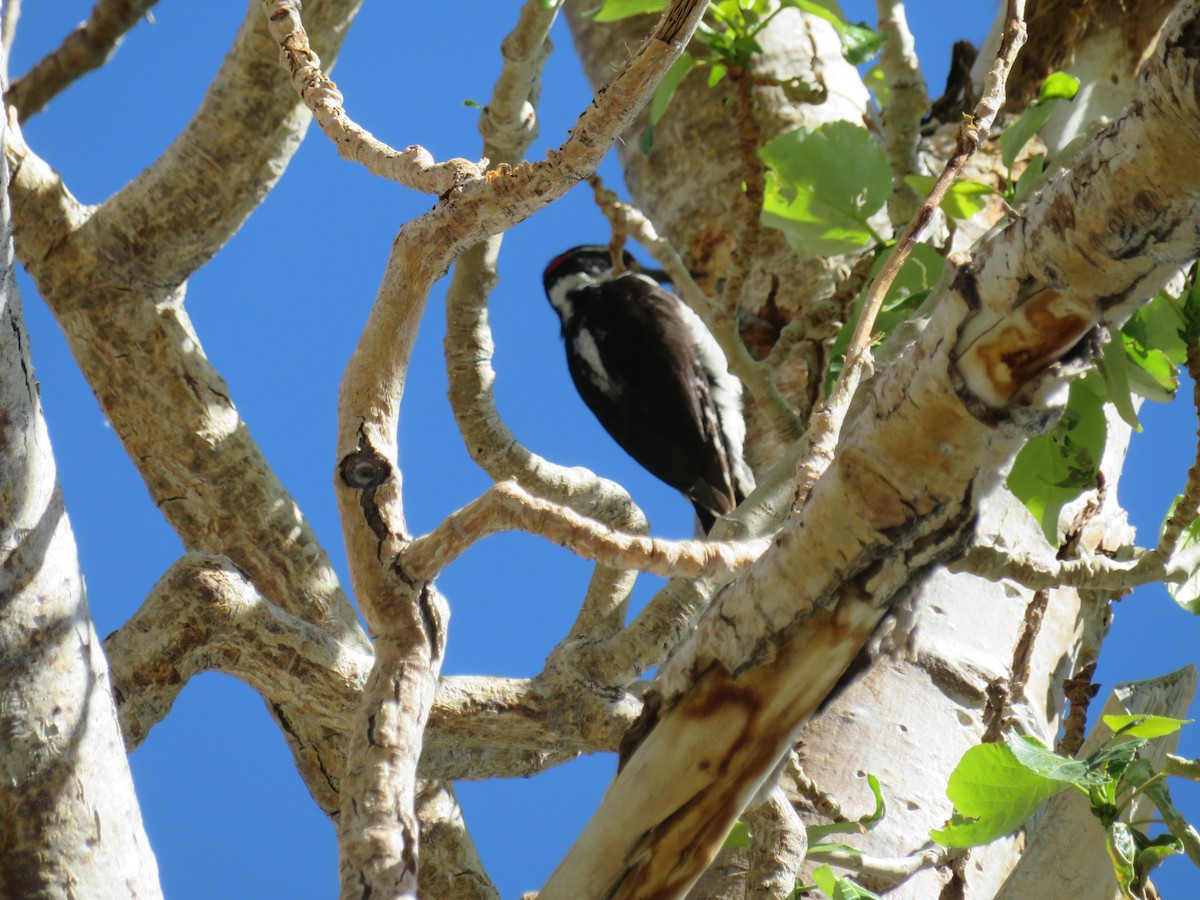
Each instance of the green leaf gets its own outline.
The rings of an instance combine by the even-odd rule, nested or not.
[[[869,62],[879,53],[887,39],[887,35],[879,32],[863,24],[846,24],[842,32],[842,53],[844,58],[853,65],[859,65]]]
[[[1073,97],[1078,88],[1079,81],[1071,76],[1061,73],[1054,73],[1043,83],[1042,91],[1047,91],[1029,104],[1016,123],[1010,126],[1001,136],[1002,160],[1007,169],[1011,169],[1016,158],[1029,140],[1043,128],[1059,102]]]
[[[877,64],[867,71],[863,78],[863,83],[874,95],[876,102],[881,109],[887,107],[890,99],[890,88],[885,74],[881,66]]]
[[[652,149],[654,141],[654,132],[655,130],[653,126],[648,126],[643,133],[639,146],[641,154],[648,154]]]
[[[1019,762],[1031,771],[1051,780],[1084,786],[1104,783],[1111,780],[1105,771],[1098,773],[1085,762],[1062,756],[1052,751],[1030,736],[1010,737],[1007,741],[1007,745]]]
[[[1192,571],[1182,583],[1167,582],[1166,586],[1169,594],[1179,606],[1194,614],[1200,614],[1200,567]],[[1184,528],[1178,547],[1177,553],[1181,553],[1200,541],[1200,519],[1196,519]],[[1182,500],[1182,496],[1177,495],[1164,519],[1164,525],[1173,515],[1178,504]]]
[[[827,864],[823,864],[815,869],[812,873],[813,880],[821,891],[831,898],[836,890],[836,877],[831,867]]]
[[[678,87],[691,69],[697,65],[697,59],[685,50],[666,72],[656,89],[650,104],[649,115],[649,123],[652,127],[659,122],[669,106]]]
[[[939,205],[951,217],[961,219],[969,219],[984,209],[986,205],[986,197],[1000,193],[993,188],[983,183],[967,180],[959,180],[952,184]],[[932,191],[937,179],[933,176],[909,175],[904,177],[904,182],[926,197]]]
[[[709,72],[707,84],[709,88],[715,87],[726,75],[728,71],[728,67],[723,64],[719,63],[711,66]]]
[[[1062,71],[1057,71],[1050,74],[1044,81],[1039,90],[1039,100],[1059,99],[1070,100],[1074,98],[1080,86],[1080,80]]]
[[[739,818],[734,824],[723,845],[723,849],[745,849],[750,847],[750,834],[746,825]]]
[[[1184,295],[1184,302],[1182,311],[1185,323],[1182,337],[1185,343],[1189,345],[1200,343],[1200,281],[1193,281]]]
[[[1040,775],[1020,762],[1008,744],[983,744],[969,748],[950,777],[946,793],[955,806],[955,814],[945,827],[931,832],[932,839],[949,847],[966,847],[979,846],[1012,832],[1028,819],[1045,801],[1067,787],[1067,783]]]
[[[605,23],[617,21],[637,15],[660,12],[664,10],[667,4],[666,0],[605,0],[600,6],[588,11],[583,14],[597,22]]]
[[[1020,206],[1041,185],[1045,167],[1046,159],[1044,155],[1038,154],[1029,159],[1024,170],[1018,180],[1010,200],[1014,204]]]
[[[1184,852],[1184,843],[1173,834],[1164,833],[1146,841],[1145,845],[1139,850],[1135,858],[1135,869],[1138,874],[1139,886],[1144,886],[1146,880],[1150,873],[1168,857]]]
[[[1187,329],[1184,298],[1174,298],[1161,290],[1149,303],[1142,307],[1130,318],[1122,329],[1123,344],[1128,364],[1128,379],[1131,389],[1140,395],[1157,402],[1168,402],[1173,399],[1178,388],[1177,367],[1186,360],[1187,346],[1184,336]]]
[[[813,129],[801,128],[772,139],[759,152],[768,167],[762,222],[783,231],[790,245],[802,253],[818,255],[834,255],[858,250],[875,238],[867,220],[882,206],[891,190],[891,175],[884,151],[865,128],[839,120]]]
[[[1104,381],[1109,399],[1114,405],[1123,420],[1138,432],[1142,430],[1135,409],[1130,386],[1124,340],[1111,339],[1105,345],[1097,365],[1097,369]]]
[[[816,885],[825,895],[833,900],[879,900],[879,896],[857,884],[849,878],[836,876],[829,864],[823,864],[812,872],[812,877]]]
[[[845,20],[841,10],[836,0],[784,0],[785,5],[793,6],[803,11],[823,19],[835,27],[840,34],[845,26]]]
[[[860,855],[864,852],[859,848],[847,844],[831,842],[810,843],[806,859],[818,860],[832,854],[852,854]]]
[[[1185,720],[1162,716],[1143,714],[1136,715],[1103,715],[1102,719],[1109,728],[1124,735],[1137,738],[1152,739],[1174,733],[1193,720]]]
[[[1132,897],[1131,888],[1137,878],[1134,863],[1137,850],[1129,824],[1118,821],[1109,825],[1106,832],[1106,846],[1118,885],[1124,897]]]
[[[1122,329],[1122,333],[1145,352],[1159,351],[1174,365],[1183,364],[1186,360],[1188,342],[1185,337],[1188,324],[1184,309],[1185,297],[1174,298],[1162,290],[1151,301],[1138,309]]]
[[[865,829],[870,830],[882,820],[886,813],[886,806],[878,777],[872,774],[867,775],[868,784],[875,800],[875,809],[870,813],[861,817],[858,821]]]
[[[1098,373],[1091,373],[1071,385],[1067,404],[1059,423],[1048,433],[1031,439],[1019,452],[1007,479],[1007,487],[1030,511],[1042,526],[1044,534],[1052,545],[1057,545],[1058,520],[1062,507],[1086,490],[1096,486],[1099,462],[1105,446],[1107,428],[1103,410],[1105,395],[1103,383]]]

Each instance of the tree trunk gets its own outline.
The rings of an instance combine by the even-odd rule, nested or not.
[[[156,863],[145,834],[120,732],[106,659],[91,621],[72,531],[65,511],[39,397],[15,276],[7,167],[0,167],[0,701],[0,896],[50,898],[123,896],[145,898],[161,897]],[[8,137],[0,120],[0,149]]]

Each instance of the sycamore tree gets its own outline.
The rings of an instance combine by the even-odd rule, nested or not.
[[[454,784],[533,775],[584,754],[618,754],[621,767],[594,815],[539,893],[542,897],[794,896],[1144,897],[1155,865],[1180,852],[1200,864],[1200,840],[1173,803],[1169,788],[1196,768],[1170,751],[1196,683],[1190,667],[1113,691],[1086,729],[1112,603],[1140,584],[1167,584],[1183,608],[1196,608],[1200,465],[1172,473],[1182,488],[1159,533],[1136,539],[1116,493],[1141,399],[1170,400],[1182,366],[1200,376],[1198,93],[1200,5],[1007,2],[977,53],[959,46],[944,95],[926,87],[902,3],[878,0],[874,26],[854,25],[825,0],[528,1],[510,10],[500,75],[478,115],[480,147],[391,146],[361,125],[328,75],[359,2],[254,0],[210,85],[162,155],[102,203],[88,203],[31,135],[42,108],[106,61],[154,2],[98,2],[86,22],[31,68],[4,76],[6,185],[0,379],[0,735],[0,895],[155,896],[162,892],[127,762],[199,672],[223,671],[259,693],[315,806],[334,824],[342,896],[497,897],[456,800]],[[637,240],[711,329],[742,383],[757,490],[705,540],[663,538],[621,485],[538,452],[499,404],[489,300],[504,262],[501,240],[586,180],[615,241]],[[323,466],[302,476],[334,495],[342,526],[336,551],[312,526],[252,435],[189,316],[189,287],[275,189],[309,126],[377,191],[396,181],[423,204],[381,240],[375,301],[339,296],[305,307],[309,268],[334,268],[317,199],[339,188],[314,183],[307,213],[264,234],[253,251],[263,285],[318,343],[327,319],[350,319],[359,333],[325,419],[307,396],[296,412],[327,433]],[[13,270],[19,261],[45,302],[114,434],[183,548],[127,620],[101,641],[94,627],[47,429]],[[441,674],[453,638],[454,568],[482,539],[513,530],[549,540],[590,565],[587,583],[554,599],[574,619],[538,652],[546,664],[532,677]],[[424,424],[401,407],[420,385],[413,348],[444,278],[446,403],[481,487],[410,470]],[[579,96],[570,136],[531,156],[551,27],[564,14],[595,97]],[[591,176],[615,146],[628,192],[627,203]],[[418,528],[405,506],[414,494],[439,496],[442,516]],[[20,4],[3,4],[4,64],[21,32]],[[379,69],[415,96],[424,77],[387,61]],[[639,572],[664,579],[632,615],[629,603]],[[418,136],[402,107],[387,128],[399,145]],[[447,27],[445,65],[468,52]],[[274,331],[252,335],[254,353],[271,352]]]

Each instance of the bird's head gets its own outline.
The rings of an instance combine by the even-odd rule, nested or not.
[[[546,267],[543,274],[544,287],[548,298],[564,324],[573,316],[572,294],[584,288],[598,286],[614,279],[611,251],[606,245],[582,245],[573,248],[554,258]],[[623,254],[625,269],[639,273],[643,267],[626,250]]]

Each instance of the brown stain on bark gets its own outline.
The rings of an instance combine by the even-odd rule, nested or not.
[[[1024,323],[1004,326],[989,338],[980,342],[975,349],[997,396],[1007,401],[1023,386],[1040,374],[1074,345],[1094,324],[1090,318],[1070,310],[1070,305],[1061,302],[1065,295],[1047,288],[1031,298],[1022,308]]]

